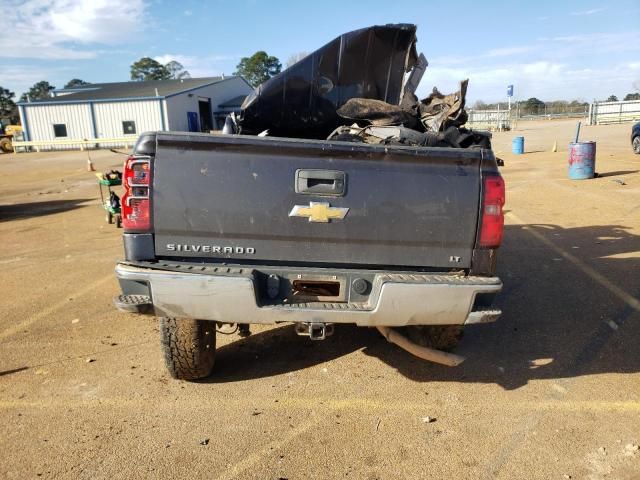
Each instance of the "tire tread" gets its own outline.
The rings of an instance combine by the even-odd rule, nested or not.
[[[170,374],[173,378],[185,380],[195,380],[207,377],[211,374],[215,359],[216,333],[215,322],[201,320],[161,317],[160,322],[161,344],[166,366]]]

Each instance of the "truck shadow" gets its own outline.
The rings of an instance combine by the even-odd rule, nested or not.
[[[0,205],[0,222],[8,221],[18,219],[43,216],[81,208],[85,202],[90,201],[95,199],[72,199],[68,200],[54,200],[39,202],[35,202],[7,205]]]
[[[495,383],[510,391],[538,379],[568,379],[579,376],[606,373],[635,373],[640,371],[640,357],[637,346],[640,341],[640,260],[640,237],[620,225],[566,228],[552,225],[510,225],[506,227],[504,246],[500,250],[498,273],[506,286],[496,302],[504,311],[502,318],[494,324],[467,327],[464,337],[456,352],[468,358],[460,367],[451,368],[422,361],[386,342],[375,330],[338,325],[335,335],[322,342],[313,342],[297,337],[291,326],[275,328],[220,348],[218,370],[211,382],[225,382],[272,376],[306,368],[339,358],[359,350],[384,362],[409,379],[420,382],[436,381],[446,382]]]
[[[270,329],[233,342],[217,349],[215,370],[213,376],[203,381],[210,383],[222,383],[275,376],[319,365],[344,356],[368,345],[375,340],[375,332],[368,329],[360,329],[354,326],[337,326],[334,335],[322,341],[311,341],[307,338],[298,336],[295,332],[293,325],[288,324]],[[381,341],[386,341],[380,337]]]

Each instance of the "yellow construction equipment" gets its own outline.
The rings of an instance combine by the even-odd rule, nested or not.
[[[0,120],[0,151],[7,153],[13,152],[12,140],[14,136],[22,131],[22,125],[5,124],[3,120]]]

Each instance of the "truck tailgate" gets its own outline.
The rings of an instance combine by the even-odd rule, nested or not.
[[[158,133],[153,172],[153,215],[156,255],[160,257],[197,257],[241,259],[265,263],[272,262],[412,267],[469,268],[476,235],[480,194],[480,165],[483,151],[458,149],[399,147],[291,139]]]

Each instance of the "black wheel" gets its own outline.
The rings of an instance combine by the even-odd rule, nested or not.
[[[120,214],[117,214],[115,218],[116,220],[116,226],[117,228],[121,228],[122,226],[122,218]]]
[[[110,224],[114,223],[113,222],[113,216],[111,212],[107,211],[106,214],[105,218],[107,223]]]
[[[463,334],[463,326],[459,325],[438,325],[434,326],[407,326],[407,335],[410,340],[422,346],[445,351],[451,350],[457,346]]]
[[[640,154],[640,136],[636,136],[633,140],[632,144],[633,146],[634,153],[639,154]]]
[[[216,323],[212,321],[170,318],[162,317],[160,321],[161,344],[167,369],[173,378],[185,380],[195,380],[204,378],[210,375],[214,366],[216,341]]]

